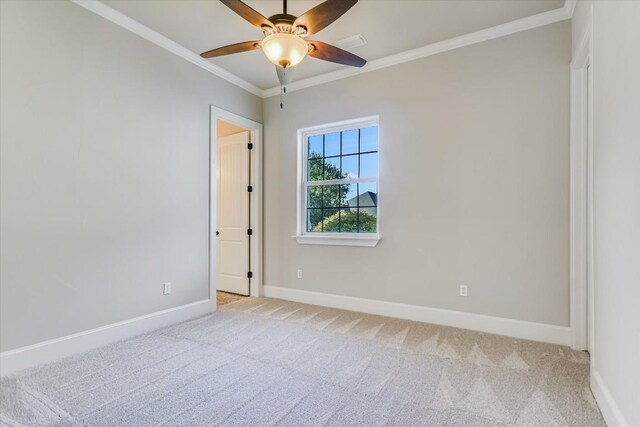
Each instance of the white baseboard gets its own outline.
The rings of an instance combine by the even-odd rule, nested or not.
[[[308,291],[272,286],[264,286],[263,295],[267,297],[336,308],[403,319],[443,325],[543,342],[564,345],[569,345],[571,341],[570,327],[558,326],[483,315],[457,311],[367,299]]]
[[[591,389],[605,421],[609,427],[629,427],[630,425],[626,420],[616,403],[608,388],[605,384],[602,378],[597,371],[591,371]]]
[[[81,332],[0,353],[0,376],[8,375],[19,370],[54,361],[63,357],[86,351],[157,329],[216,311],[216,299],[207,299],[141,316]]]

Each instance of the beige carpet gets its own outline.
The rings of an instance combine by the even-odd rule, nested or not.
[[[239,295],[236,294],[219,291],[216,292],[217,307],[219,308],[225,305],[236,302],[247,297]]]
[[[272,426],[498,426],[600,426],[605,425],[588,387],[589,360],[586,354],[563,347],[431,325],[274,300],[248,298],[225,306],[217,313],[73,357],[1,381],[0,423],[11,426],[67,425],[100,426]]]

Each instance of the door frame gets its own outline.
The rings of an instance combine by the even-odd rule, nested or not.
[[[217,286],[216,281],[217,273],[216,250],[217,205],[217,123],[219,119],[250,131],[252,147],[250,167],[250,184],[254,189],[250,194],[250,227],[252,231],[250,249],[250,268],[253,275],[250,281],[250,296],[255,297],[261,296],[263,283],[263,241],[262,237],[263,223],[263,182],[262,178],[263,134],[263,125],[259,123],[215,106],[210,105],[210,150],[209,154],[210,176],[209,214],[210,218],[209,227],[209,298],[216,300],[216,292]]]
[[[591,346],[591,366],[595,364],[595,308],[594,301],[595,297],[594,230],[594,205],[593,130],[593,15],[591,8],[587,21],[587,25],[579,45],[574,53],[570,67],[571,91],[570,186],[570,308],[571,346],[574,350],[587,350]]]

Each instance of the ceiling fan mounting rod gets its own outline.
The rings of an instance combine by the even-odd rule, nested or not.
[[[287,14],[287,0],[283,0],[283,13],[286,14]]]

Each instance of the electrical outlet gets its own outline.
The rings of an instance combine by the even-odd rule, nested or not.
[[[302,269],[298,269],[297,272],[297,277],[298,279],[302,279],[303,275],[303,271]]]
[[[467,297],[468,295],[468,290],[467,285],[460,285],[459,292],[461,297]]]
[[[167,295],[171,294],[171,283],[168,282],[163,284],[163,295]]]

